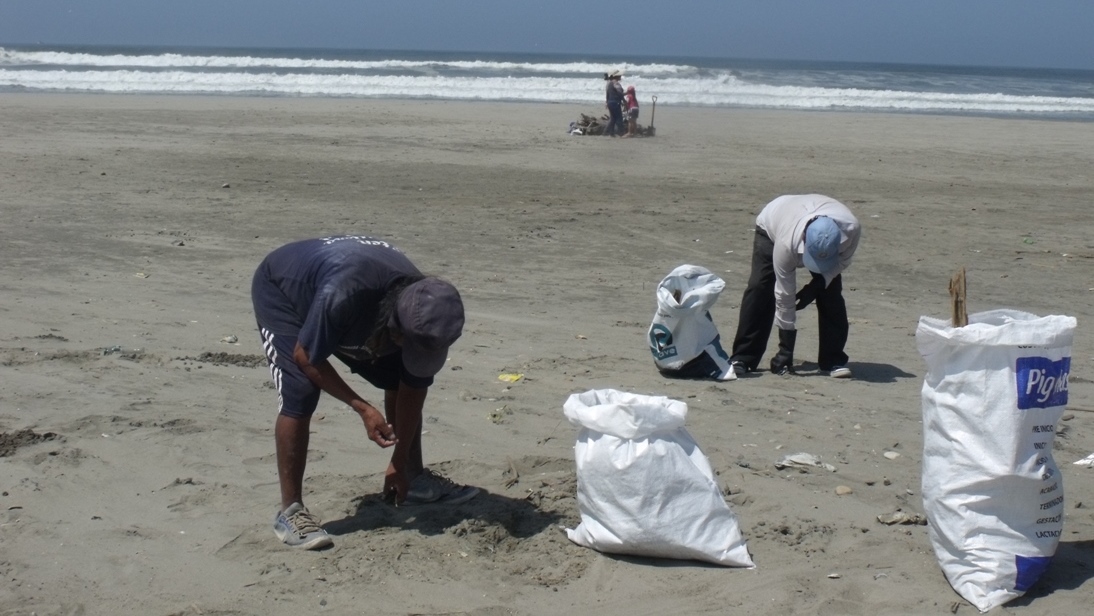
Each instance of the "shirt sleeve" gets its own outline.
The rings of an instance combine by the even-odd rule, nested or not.
[[[783,246],[776,245],[773,254],[773,265],[775,276],[775,325],[782,330],[794,330],[796,321],[796,276],[797,260],[796,256]]]
[[[309,361],[314,364],[327,359],[333,354],[343,334],[352,323],[352,316],[345,295],[340,293],[336,285],[328,284],[316,293],[298,337],[298,341],[308,354]]]

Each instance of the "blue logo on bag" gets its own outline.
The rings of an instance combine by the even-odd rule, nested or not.
[[[1068,400],[1068,380],[1070,369],[1070,356],[1056,361],[1041,357],[1023,357],[1017,359],[1016,365],[1017,381],[1017,405],[1019,410],[1065,406]]]
[[[1016,577],[1014,590],[1024,592],[1028,590],[1040,579],[1047,569],[1051,561],[1051,557],[1035,557],[1015,556]]]
[[[670,330],[661,324],[654,324],[649,333],[651,352],[657,360],[663,360],[667,358],[676,356],[678,354],[674,343],[672,334]]]

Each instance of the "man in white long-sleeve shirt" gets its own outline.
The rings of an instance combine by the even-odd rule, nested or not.
[[[730,359],[738,375],[757,370],[767,346],[773,322],[779,328],[779,351],[769,364],[773,373],[784,374],[793,373],[793,353],[796,340],[796,312],[816,300],[819,320],[818,368],[837,378],[850,378],[851,372],[846,366],[848,358],[844,350],[849,330],[846,306],[842,293],[841,272],[849,266],[859,242],[861,232],[858,220],[844,204],[822,194],[780,196],[767,204],[757,217],[750,278],[742,299],[737,330]],[[798,292],[795,271],[803,267],[811,273],[812,279]]]

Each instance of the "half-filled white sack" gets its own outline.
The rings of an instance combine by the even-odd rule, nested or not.
[[[570,423],[580,428],[575,447],[579,508],[582,521],[576,529],[566,529],[570,541],[602,552],[705,561],[723,565],[749,567],[753,565],[735,517],[714,478],[710,464],[684,426],[687,409],[686,403],[659,396],[648,396],[605,389],[570,395],[563,408]]]
[[[730,365],[729,356],[720,345],[720,337],[709,311],[725,287],[724,281],[707,269],[697,265],[681,265],[668,274],[659,284],[657,291],[657,308],[648,332],[648,342],[656,366],[664,375],[679,378],[711,378],[719,380],[733,380],[737,378]]]
[[[929,368],[921,391],[924,434],[922,485],[924,507],[929,521],[929,536],[942,570],[954,590],[983,612],[1024,594],[1041,577],[1058,545],[1064,511],[1062,479],[1052,455],[1056,425],[1067,402],[1071,348],[1077,320],[1066,316],[1039,316],[1013,310],[996,310],[970,315],[968,326],[954,328],[946,321],[922,316],[916,334],[918,347]]]

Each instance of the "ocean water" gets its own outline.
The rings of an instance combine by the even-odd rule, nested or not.
[[[816,110],[837,110],[1007,116],[1094,121],[1094,71],[878,64],[739,60],[706,58],[632,57],[385,51],[0,46],[0,91],[372,98],[553,102],[598,105],[604,101],[604,72],[623,70],[625,85],[634,85],[643,105],[656,96],[658,105]]]

